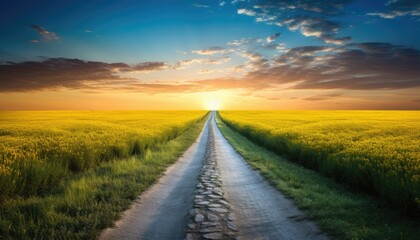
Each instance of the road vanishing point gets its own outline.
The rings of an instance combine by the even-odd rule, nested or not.
[[[115,226],[104,230],[99,236],[100,240],[121,239],[166,239],[170,240],[185,239],[239,239],[248,240],[289,239],[293,240],[306,239],[329,239],[329,237],[319,230],[315,223],[307,218],[304,213],[297,208],[294,203],[267,182],[257,171],[252,169],[234,149],[224,137],[218,128],[215,121],[215,112],[212,112],[196,142],[190,147],[176,163],[169,167],[159,181],[141,194],[115,224]]]

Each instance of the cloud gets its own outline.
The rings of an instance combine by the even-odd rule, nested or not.
[[[266,42],[269,43],[271,43],[275,41],[281,34],[282,33],[276,33],[272,35],[271,35],[266,38]]]
[[[210,6],[209,5],[194,3],[196,4],[193,4],[194,7],[199,8],[210,8]]]
[[[251,1],[252,6],[238,8],[237,13],[254,17],[257,22],[264,22],[270,25],[284,26],[293,31],[299,31],[303,35],[309,37],[316,37],[327,43],[335,44],[339,45],[344,44],[352,39],[349,37],[337,37],[338,32],[342,27],[339,22],[327,19],[331,16],[334,16],[342,13],[344,6],[352,1],[349,0],[307,0],[297,1],[287,0],[283,1],[271,0]]]
[[[156,71],[168,68],[176,70],[194,64],[220,64],[230,61],[229,57],[212,59],[202,58],[189,59],[180,61],[173,65],[169,65],[163,62],[147,62],[131,65],[124,63],[108,63],[62,58],[52,58],[37,62],[6,62],[0,64],[0,92],[37,91],[51,89],[114,90],[155,93],[178,92],[194,92],[213,91],[223,89],[238,89],[250,91],[257,91],[265,89],[325,89],[336,90],[341,89],[354,90],[403,89],[420,87],[420,51],[412,48],[379,42],[367,42],[347,44],[343,46],[307,46],[288,49],[282,54],[270,59],[257,52],[249,51],[241,51],[237,53],[248,60],[245,64],[237,66],[237,71],[244,73],[239,77],[223,77],[211,79],[199,79],[194,81],[174,82],[157,82],[143,83],[134,78],[124,77],[126,73]],[[304,100],[323,100],[327,98],[338,97],[338,94],[322,94],[308,97]],[[199,73],[210,73],[205,70]]]
[[[59,40],[59,38],[56,33],[49,31],[44,28],[40,26],[34,25],[29,26],[36,31],[42,36],[45,41],[50,41]]]
[[[224,54],[229,53],[229,50],[225,49],[221,47],[209,47],[211,48],[200,50],[196,50],[191,52],[193,53],[201,55],[209,55],[220,54]]]
[[[214,70],[216,69],[201,69],[196,73],[203,75],[207,74],[216,73],[224,72],[224,70],[220,69]]]
[[[181,50],[176,50],[177,53],[184,55],[188,54],[188,52]]]
[[[128,71],[143,72],[145,72],[158,71],[169,67],[168,66],[166,63],[162,62],[143,62],[145,63],[140,63],[135,65],[128,68]]]
[[[246,45],[258,43],[263,42],[263,40],[262,39],[252,38],[243,38],[241,39],[232,41],[227,43],[228,46],[234,47],[238,47]]]
[[[325,42],[339,45],[347,42],[352,39],[349,37],[338,38],[334,37],[337,33],[340,28],[340,24],[336,22],[327,20],[323,18],[317,17],[294,17],[275,22],[277,26],[287,26],[289,30],[294,31],[298,30],[305,36],[311,36],[319,38]]]
[[[392,19],[397,17],[409,15],[410,16],[420,17],[420,2],[417,0],[390,0],[385,4],[385,8],[384,11],[368,13],[367,15],[376,16],[377,16],[388,19]]]
[[[238,9],[237,12],[239,14],[241,14],[249,16],[256,16],[257,13],[255,11],[248,9],[241,8],[243,9]]]
[[[200,69],[198,72],[198,74],[209,74],[214,72],[214,70],[204,69]]]
[[[10,91],[14,92],[64,88],[73,89],[102,89],[106,87],[116,87],[119,85],[129,85],[134,83],[135,79],[124,78],[120,76],[121,73],[134,72],[144,72],[162,69],[166,65],[160,62],[149,62],[138,64],[133,66],[123,63],[109,63],[90,61],[86,61],[78,59],[58,58],[50,58],[40,62],[30,61],[17,63],[13,62],[8,62],[0,64],[0,91],[5,92]]]
[[[227,3],[225,1],[221,1],[219,4],[220,7],[222,7]]]
[[[244,2],[248,0],[232,0],[231,4],[233,5],[239,3],[240,2]]]
[[[342,12],[345,5],[347,5],[354,0],[302,0],[298,1],[294,0],[284,0],[280,1],[276,0],[261,0],[263,1],[257,1],[253,8],[260,9],[271,10],[280,12],[283,11],[287,11],[291,13],[296,12],[300,13],[305,12],[309,14],[336,15]]]
[[[420,51],[416,49],[393,45],[388,43],[372,42],[367,43],[349,44],[343,48],[335,48],[320,46],[310,46],[290,49],[287,53],[276,58],[272,68],[250,73],[248,77],[257,78],[262,78],[279,83],[294,83],[292,88],[301,89],[356,89],[361,90],[384,89],[400,89],[420,86],[420,69],[415,66],[420,66]]]
[[[209,90],[214,89],[244,89],[252,91],[283,88],[294,89],[315,89],[319,90],[334,89],[360,90],[401,89],[420,87],[420,69],[416,66],[420,66],[420,50],[385,43],[373,42],[365,43],[349,44],[344,47],[308,46],[289,49],[286,53],[274,59],[271,63],[265,62],[263,67],[255,68],[240,78],[222,78],[196,81],[193,83],[201,85],[203,89]],[[242,55],[253,61],[269,61],[257,53],[247,52]],[[338,94],[326,94],[309,97],[305,100],[321,100],[341,96]]]
[[[286,48],[285,49],[285,44],[283,43],[269,43],[271,44],[266,44],[262,45],[262,48],[272,50],[284,51]]]
[[[333,93],[331,94],[324,94],[316,95],[304,98],[303,99],[303,100],[312,101],[318,101],[327,100],[333,98],[335,98],[343,95],[340,93]]]
[[[420,69],[416,66],[420,66],[420,50],[379,42],[348,44],[340,47],[316,46],[307,46],[288,49],[285,53],[270,60],[258,53],[246,51],[239,54],[250,60],[244,65],[252,70],[239,78],[222,78],[194,81],[194,84],[201,86],[200,90],[209,91],[219,89],[243,89],[251,91],[257,91],[265,89],[276,89],[280,88],[297,89],[309,89],[324,90],[341,89],[354,90],[403,89],[420,87]],[[318,101],[341,96],[339,93],[315,95],[304,99]]]
[[[241,56],[241,57],[249,59],[249,61],[244,64],[245,67],[250,68],[254,70],[260,70],[269,67],[269,62],[262,54],[254,52],[248,51],[244,51],[237,54]]]
[[[173,65],[173,68],[176,69],[183,69],[187,66],[196,64],[203,65],[218,65],[222,64],[231,60],[232,59],[228,57],[225,57],[221,58],[214,59],[202,58],[196,58],[184,60],[179,61]]]

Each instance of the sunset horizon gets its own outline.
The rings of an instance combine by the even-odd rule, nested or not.
[[[0,239],[163,240],[247,240],[266,239],[321,240],[377,240],[392,239],[419,240],[420,229],[420,0],[70,0],[3,1],[0,10]]]
[[[209,102],[217,102],[218,108],[243,110],[250,109],[309,109],[384,109],[420,109],[420,32],[419,4],[412,0],[366,2],[360,0],[310,1],[235,0],[231,1],[128,1],[104,1],[100,4],[74,3],[8,2],[1,9],[0,70],[0,110],[188,110],[211,109]]]

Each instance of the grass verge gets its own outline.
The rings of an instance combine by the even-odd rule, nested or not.
[[[3,202],[0,207],[0,239],[94,239],[101,230],[111,225],[139,194],[157,181],[166,168],[177,160],[182,154],[198,137],[207,118],[207,117],[194,124],[178,137],[165,143],[159,144],[153,149],[148,151],[142,156],[136,156],[123,160],[118,160],[102,164],[98,167],[78,174],[65,181],[55,193],[42,197],[32,197],[25,199],[16,199]]]
[[[398,209],[391,209],[385,204],[371,196],[352,192],[328,178],[324,177],[312,170],[307,169],[289,161],[262,147],[256,145],[246,138],[231,129],[217,116],[216,121],[222,133],[234,148],[253,168],[258,170],[270,183],[295,202],[300,209],[304,209],[308,216],[316,220],[322,230],[340,239],[417,239],[420,234],[420,220],[410,218],[400,213]]]

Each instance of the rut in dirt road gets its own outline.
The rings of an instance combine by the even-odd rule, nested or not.
[[[293,202],[287,198],[271,185],[256,171],[252,169],[227,141],[219,130],[215,121],[215,115],[213,111],[198,139],[175,164],[168,168],[164,176],[160,178],[158,182],[141,194],[129,210],[125,212],[120,220],[116,222],[115,227],[104,230],[98,239],[168,239],[172,240],[183,239],[241,239],[245,240],[286,239],[296,240],[305,239],[329,239],[318,228],[314,222],[306,218],[304,213],[297,209]]]

